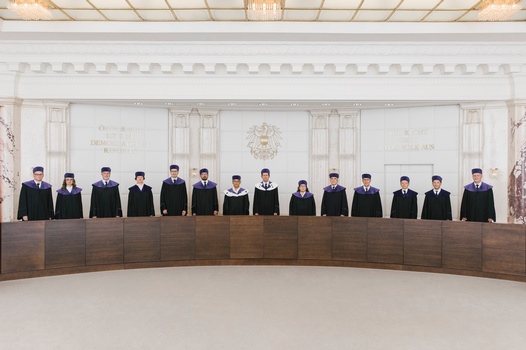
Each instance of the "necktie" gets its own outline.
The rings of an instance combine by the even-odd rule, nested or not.
[[[107,186],[108,182],[106,180],[104,183],[105,188]]]
[[[404,189],[403,191],[403,195],[405,196],[406,195],[406,191]]]
[[[438,196],[438,191],[435,191],[436,196]]]
[[[176,184],[176,179],[173,179],[173,184]]]
[[[206,188],[207,184],[206,180],[204,183],[204,187]]]
[[[479,189],[479,185],[477,183],[476,187],[476,191],[480,190]]]
[[[37,183],[37,188],[40,189],[40,183]]]
[[[268,183],[265,183],[264,186],[265,189],[268,189]]]
[[[332,186],[332,190],[334,191],[336,187],[337,186]]]
[[[365,192],[369,192],[369,188],[366,188]]]

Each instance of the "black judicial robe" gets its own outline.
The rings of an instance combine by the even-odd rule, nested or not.
[[[249,215],[249,204],[248,191],[240,187],[237,193],[231,188],[224,191],[225,196],[223,206],[223,215]]]
[[[152,188],[144,184],[142,190],[136,185],[129,188],[127,215],[129,217],[155,216]]]
[[[316,209],[314,195],[309,192],[305,192],[304,196],[302,197],[300,192],[298,191],[292,194],[289,206],[289,215],[294,216],[316,216]]]
[[[263,186],[263,182],[255,184],[254,202],[253,205],[253,214],[264,215],[269,215],[280,214],[278,184],[269,181],[269,186],[266,190]]]
[[[184,180],[180,178],[177,178],[175,185],[171,177],[163,181],[160,197],[161,214],[169,216],[181,216],[183,211],[188,212],[188,198],[186,184]],[[168,214],[162,214],[162,213],[166,209]]]
[[[437,197],[434,189],[425,193],[425,198],[421,215],[421,219],[436,220],[452,220],[452,211],[450,197],[450,192],[441,189]]]
[[[50,184],[42,181],[39,189],[34,180],[31,180],[26,182],[22,183],[18,209],[17,219],[22,220],[23,216],[27,216],[29,221],[36,220],[48,220],[54,218],[52,195],[51,190],[52,186]]]
[[[354,189],[355,191],[353,199],[352,207],[351,212],[351,216],[356,217],[382,217],[383,215],[382,207],[380,198],[379,189],[373,187],[369,187],[369,191],[366,192],[362,185]]]
[[[102,180],[93,184],[90,207],[90,212],[89,217],[91,218],[95,216],[98,218],[117,217],[117,216],[122,217],[122,210],[119,189],[119,185],[116,181],[109,180],[107,186],[104,186],[104,182]]]
[[[321,209],[321,215],[334,216],[348,216],[349,214],[348,202],[346,194],[346,188],[337,184],[333,191],[332,186],[328,186],[324,188],[324,192],[322,200]]]
[[[402,188],[400,190],[393,192],[393,197],[391,209],[391,218],[399,218],[416,219],[418,210],[417,201],[417,197],[418,193],[410,189],[406,189],[407,192],[404,196]]]
[[[476,188],[474,183],[469,184],[464,187],[465,189],[462,197],[460,218],[467,218],[468,221],[483,222],[488,222],[488,219],[496,220],[496,213],[494,203],[494,198],[492,188],[492,186],[482,182],[478,190]]]
[[[198,182],[193,185],[192,200],[192,214],[199,215],[214,215],[214,211],[218,211],[218,203],[217,184],[211,181],[207,181],[207,185],[208,186],[204,187],[201,181]]]
[[[67,189],[61,189],[57,190],[57,196],[55,209],[55,219],[83,219],[83,209],[81,193],[82,188],[77,187],[73,187],[70,193]]]

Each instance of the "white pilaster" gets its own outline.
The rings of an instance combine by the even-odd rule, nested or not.
[[[47,158],[46,181],[54,185],[55,187],[62,183],[64,173],[70,171],[69,166],[69,159],[67,150],[69,149],[68,122],[69,122],[69,103],[45,102],[47,122]]]
[[[509,169],[503,169],[503,172],[509,176],[508,189],[508,222],[526,224],[526,100],[513,100],[508,102],[508,114],[510,122],[509,149],[508,159]]]
[[[461,164],[459,177],[460,181],[459,193],[462,193],[462,186],[467,183],[471,182],[471,168],[484,168],[484,164],[482,164],[482,150],[483,146],[482,123],[482,119],[483,105],[478,104],[476,105],[461,105],[461,121],[461,153],[460,160]]]
[[[190,181],[190,177],[192,173],[190,165],[190,111],[186,110],[170,109],[170,131],[169,140],[170,144],[169,146],[171,151],[170,164],[177,164],[180,168],[180,176],[187,181],[187,186]]]

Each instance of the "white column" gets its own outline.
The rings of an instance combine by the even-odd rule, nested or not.
[[[340,116],[339,135],[340,142],[339,149],[339,164],[341,171],[341,178],[346,187],[356,187],[360,180],[360,157],[359,146],[360,110],[343,110],[339,109],[338,112]]]
[[[219,110],[211,110],[199,109],[200,117],[200,148],[200,167],[209,169],[211,180],[215,182],[219,183],[219,175],[218,132],[218,124]]]
[[[510,168],[503,171],[509,176],[508,189],[508,223],[515,223],[526,224],[526,100],[513,100],[508,102],[508,112],[510,123],[510,129],[508,162]]]
[[[317,211],[318,216],[321,212],[320,207],[323,194],[323,188],[328,185],[328,174],[333,171],[337,171],[337,169],[331,169],[329,166],[329,117],[330,111],[324,110],[326,111],[310,111],[311,115],[311,147],[310,151],[311,161],[311,170],[309,178],[309,188],[314,193],[316,202],[319,203]]]
[[[180,168],[180,176],[188,183],[191,179],[192,170],[190,164],[190,111],[184,110],[170,109],[170,133],[169,138],[171,154],[169,162],[172,164],[177,164]]]
[[[471,168],[484,168],[482,153],[483,148],[482,119],[483,105],[477,104],[469,105],[465,105],[461,105],[462,120],[461,129],[462,136],[461,147],[462,147],[460,161],[461,161],[459,179],[459,193],[463,193],[462,188],[466,183],[472,182],[471,173]]]
[[[21,101],[17,99],[0,99],[0,162],[2,174],[2,178],[0,184],[0,215],[2,222],[6,222],[16,220],[17,208],[20,186],[20,131],[21,109]]]
[[[47,122],[47,158],[46,181],[52,184],[56,187],[63,183],[63,173],[70,171],[69,166],[70,163],[68,150],[69,148],[68,125],[69,119],[69,103],[45,102]]]

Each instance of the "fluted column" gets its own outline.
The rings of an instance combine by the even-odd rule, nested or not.
[[[190,164],[190,111],[184,110],[170,109],[170,133],[169,138],[171,157],[170,164],[177,164],[180,168],[180,177],[191,183],[190,178],[192,171]]]
[[[462,138],[461,147],[461,162],[459,178],[460,193],[462,193],[462,188],[463,184],[471,182],[471,169],[477,167],[485,168],[483,163],[482,165],[483,146],[482,123],[483,109],[483,105],[461,105],[462,120],[461,131]]]
[[[218,118],[219,110],[211,110],[199,109],[200,119],[200,148],[200,167],[206,167],[210,172],[211,180],[215,182],[219,182],[218,151]]]
[[[321,204],[322,194],[322,188],[328,184],[328,174],[331,170],[329,167],[329,117],[330,111],[310,111],[311,115],[311,148],[310,152],[311,166],[311,170],[309,182],[309,188],[314,193],[316,202]],[[320,214],[319,204],[318,206],[318,214]]]
[[[339,135],[340,142],[339,147],[339,166],[341,170],[341,178],[346,187],[356,187],[357,185],[356,181],[360,181],[360,169],[358,165],[360,164],[359,139],[360,115],[360,110],[345,110],[339,109],[338,112],[340,116]]]
[[[70,171],[69,166],[69,159],[67,150],[69,149],[68,124],[69,119],[69,103],[45,102],[46,109],[47,129],[47,160],[46,181],[59,187],[63,180],[63,176],[65,172]]]
[[[17,205],[20,187],[20,131],[21,109],[21,101],[17,99],[0,99],[0,162],[2,174],[2,178],[0,184],[0,215],[2,222],[6,222],[16,220]]]

